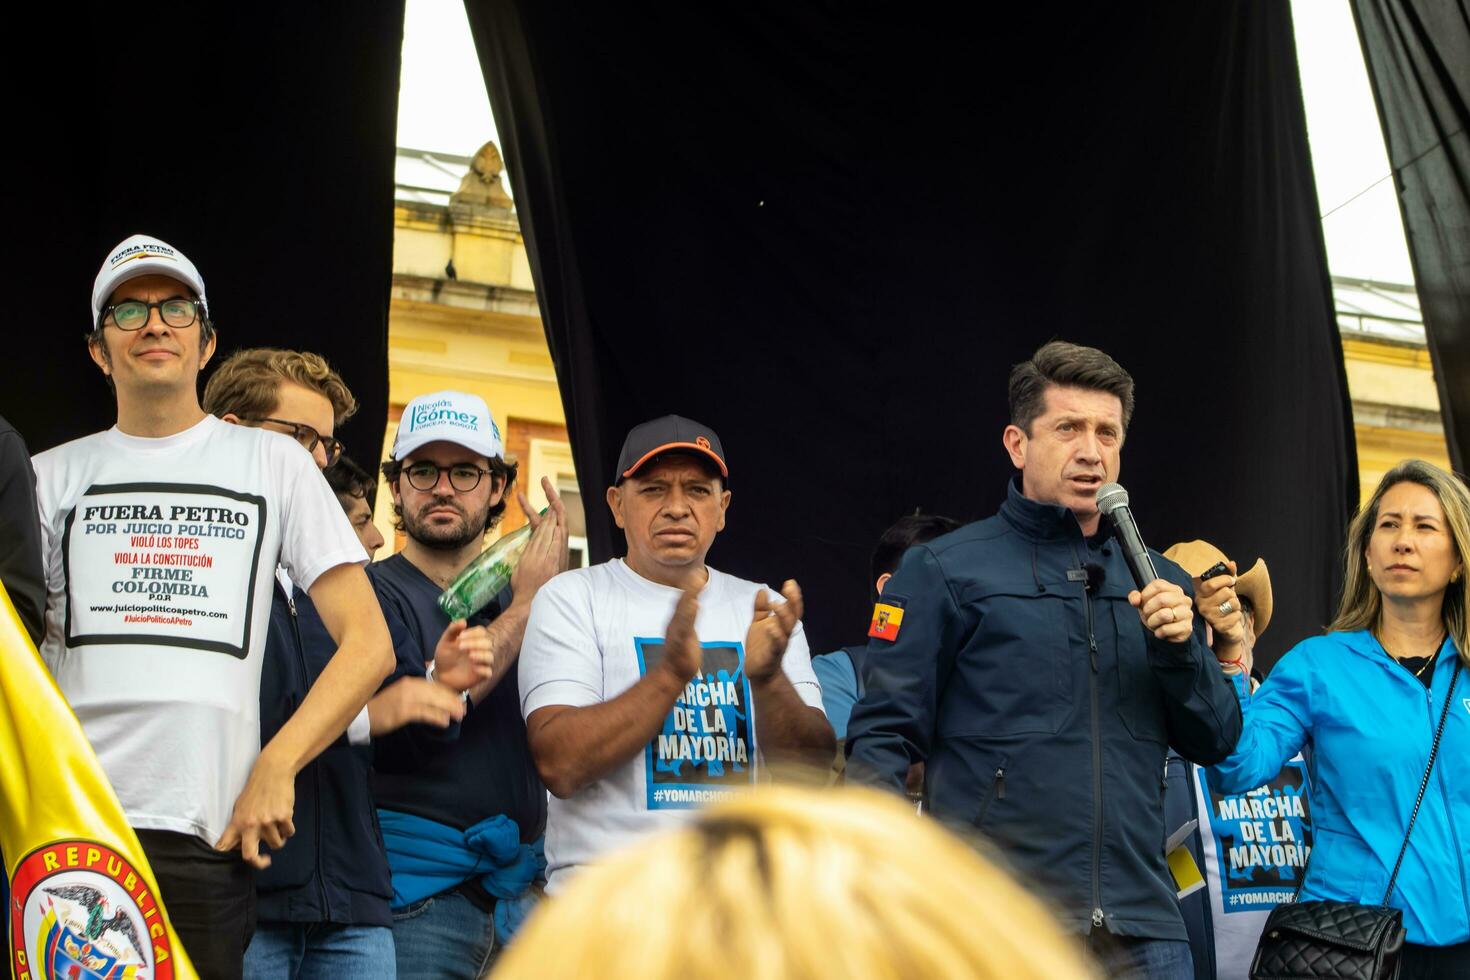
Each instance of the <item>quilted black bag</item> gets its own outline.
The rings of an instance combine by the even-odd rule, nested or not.
[[[1398,980],[1405,935],[1401,911],[1388,905],[1435,761],[1461,666],[1458,658],[1415,804],[1406,829],[1404,841],[1381,904],[1377,907],[1335,900],[1296,902],[1277,906],[1268,917],[1250,968],[1250,980]],[[1299,895],[1306,878],[1305,869],[1295,895]]]

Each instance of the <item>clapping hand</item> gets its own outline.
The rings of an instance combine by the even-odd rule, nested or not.
[[[665,631],[664,654],[660,666],[673,673],[681,685],[687,684],[702,668],[702,648],[695,630],[695,624],[699,608],[698,589],[689,589],[682,593]]]
[[[745,671],[747,678],[753,682],[769,680],[779,671],[790,637],[799,623],[803,613],[802,593],[795,580],[787,580],[780,591],[786,602],[773,603],[764,588],[755,597],[753,619],[745,640]]]
[[[546,514],[538,514],[523,493],[517,492],[518,502],[533,530],[530,538],[512,575],[511,584],[514,599],[528,602],[538,589],[557,574],[566,569],[568,554],[568,532],[564,505],[549,478],[543,477],[541,483],[548,501]]]

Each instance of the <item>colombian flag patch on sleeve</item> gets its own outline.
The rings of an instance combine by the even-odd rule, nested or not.
[[[875,603],[873,615],[868,636],[874,638],[894,641],[898,636],[904,614],[902,600],[891,599],[887,601]]]

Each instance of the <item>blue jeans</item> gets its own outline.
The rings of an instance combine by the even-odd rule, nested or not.
[[[1191,951],[1187,941],[1140,938],[1116,936],[1104,929],[1095,929],[1088,938],[1088,946],[1104,974],[1111,980],[1194,980],[1194,967]]]
[[[402,980],[479,980],[494,960],[496,934],[493,914],[484,912],[458,891],[451,890],[413,903],[393,913],[393,937],[395,942],[398,977]]]
[[[244,960],[244,980],[395,980],[394,933],[388,927],[333,924],[277,923],[258,923]]]

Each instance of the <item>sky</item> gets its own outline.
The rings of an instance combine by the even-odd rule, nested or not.
[[[499,140],[470,30],[463,0],[407,0],[402,55],[397,146],[471,156],[488,140]]]
[[[1292,0],[1307,125],[1331,274],[1407,285],[1413,281],[1394,185],[1348,0]],[[399,146],[471,156],[485,141],[498,139],[462,0],[407,0],[397,142]]]
[[[1293,0],[1292,7],[1309,140],[1331,272],[1336,275],[1407,284],[1413,282],[1396,192],[1357,33],[1348,0]]]

